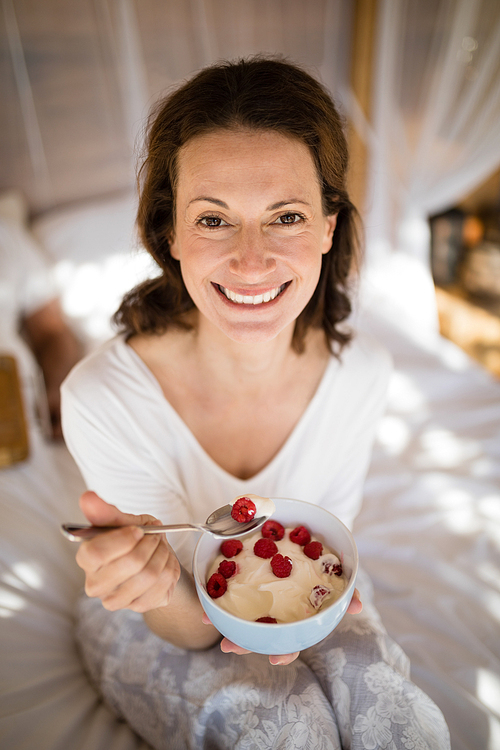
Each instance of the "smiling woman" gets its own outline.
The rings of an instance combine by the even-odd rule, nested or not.
[[[307,146],[297,139],[275,132],[238,129],[217,131],[191,140],[179,152],[175,227],[170,242],[171,256],[179,261],[183,281],[197,311],[197,327],[200,331],[206,319],[222,330],[232,341],[269,340],[293,326],[313,295],[320,278],[322,258],[331,248],[336,216],[323,216],[320,184],[312,156]]]
[[[116,316],[122,332],[74,370],[63,387],[63,424],[66,441],[92,491],[83,494],[80,505],[91,524],[118,527],[80,544],[76,560],[85,572],[87,594],[80,606],[79,639],[88,667],[109,703],[155,748],[288,748],[449,747],[447,728],[439,711],[408,679],[408,663],[402,651],[387,635],[368,601],[364,613],[356,590],[342,623],[320,643],[300,654],[269,654],[268,661],[223,638],[203,613],[192,576],[193,538],[169,542],[160,534],[143,534],[137,525],[197,522],[236,496],[290,497],[325,507],[350,527],[359,508],[376,426],[383,411],[391,361],[374,340],[347,331],[350,279],[356,258],[355,211],[345,191],[347,150],[339,116],[326,90],[306,72],[282,60],[259,58],[217,65],[202,71],[159,105],[150,124],[146,157],[141,170],[138,222],[145,246],[161,267],[161,276],[143,283],[126,296]]]
[[[350,314],[349,285],[360,258],[355,225],[356,211],[349,199],[346,188],[348,153],[341,120],[329,95],[321,85],[304,71],[279,59],[253,58],[236,64],[222,64],[204,70],[160,103],[151,115],[146,155],[140,171],[141,189],[138,222],[144,244],[163,270],[162,278],[139,286],[126,297],[115,319],[127,333],[163,332],[171,324],[190,325],[184,314],[194,306],[170,244],[178,228],[176,221],[184,222],[186,205],[180,209],[179,183],[180,165],[185,161],[190,164],[202,150],[200,165],[213,170],[222,184],[222,175],[234,170],[232,185],[245,173],[257,193],[260,179],[282,176],[284,193],[266,203],[268,228],[294,231],[311,221],[313,209],[315,221],[329,217],[337,226],[325,251],[333,249],[321,262],[320,282],[294,323],[293,346],[300,352],[309,326],[322,328],[332,349],[338,353],[351,337],[339,324]],[[216,196],[209,172],[203,176],[210,181],[190,185],[191,217],[197,216],[199,229],[229,231],[232,225],[221,212],[235,209],[236,196],[226,201],[229,189]],[[267,151],[255,162],[260,146]],[[258,173],[267,165],[267,176]],[[279,168],[274,176],[272,165]]]

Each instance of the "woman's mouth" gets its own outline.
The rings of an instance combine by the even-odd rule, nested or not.
[[[219,284],[214,284],[217,288],[227,299],[236,304],[249,305],[260,305],[272,301],[282,293],[288,286],[292,282],[286,282],[286,283],[258,295],[241,295]]]

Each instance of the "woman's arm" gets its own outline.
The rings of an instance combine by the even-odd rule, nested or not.
[[[62,438],[60,396],[60,386],[72,368],[81,358],[83,354],[83,347],[64,319],[60,304],[58,299],[54,299],[24,317],[22,323],[22,331],[38,362],[43,374],[52,429],[53,438]]]
[[[170,602],[168,606],[150,610],[144,614],[144,619],[149,628],[160,637],[180,648],[193,650],[209,648],[219,642],[223,636],[210,623],[208,628],[203,619],[204,614],[197,595],[193,578],[182,566],[180,577]]]
[[[87,491],[79,501],[86,518],[95,525],[127,525],[165,522],[176,523],[188,520],[186,507],[177,487],[166,483],[159,474],[156,459],[144,448],[140,438],[130,424],[129,411],[140,407],[123,387],[124,373],[119,373],[121,380],[116,384],[112,367],[101,365],[102,356],[90,364],[90,373],[75,371],[63,387],[63,423],[66,442],[81,471],[88,486],[95,487],[99,494]],[[203,649],[217,643],[221,636],[215,628],[203,625],[201,608],[191,576],[183,569],[164,535],[141,535],[138,529],[125,528],[99,536],[80,545],[76,560],[85,572],[87,594],[101,599],[105,608],[112,610],[127,608],[142,613],[148,625],[159,636],[179,647],[190,649]],[[166,448],[161,469],[163,475],[168,474],[169,453]],[[166,517],[155,512],[154,508],[161,508]],[[142,508],[148,509],[148,515],[139,515]],[[130,512],[123,514],[116,505]]]

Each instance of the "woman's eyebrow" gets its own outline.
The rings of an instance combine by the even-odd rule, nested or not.
[[[229,206],[225,202],[218,199],[207,196],[200,196],[191,200],[188,205],[190,205],[196,202],[209,202],[214,204],[222,208],[229,209]]]
[[[285,201],[281,201],[273,204],[267,207],[267,210],[273,211],[291,204],[299,204],[311,207],[309,202],[296,198],[292,198]]]
[[[306,201],[296,198],[292,198],[287,200],[277,202],[268,206],[266,210],[272,211],[293,204],[299,204],[311,207],[310,204]],[[191,200],[188,205],[190,205],[196,202],[207,202],[212,203],[224,209],[229,209],[229,206],[224,201],[208,196],[200,196]]]

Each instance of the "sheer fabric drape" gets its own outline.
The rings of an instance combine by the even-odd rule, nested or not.
[[[380,0],[376,35],[373,89],[373,111],[371,125],[362,129],[370,150],[369,182],[365,210],[369,256],[378,257],[394,250],[406,251],[427,263],[429,246],[427,217],[454,204],[493,172],[500,163],[500,3],[496,0]]]
[[[186,0],[43,0],[1,0],[0,31],[3,53],[0,57],[1,132],[0,157],[2,165],[1,188],[21,187],[36,213],[62,204],[101,196],[133,185],[135,157],[148,109],[164,91],[210,62],[258,53],[283,54],[307,66],[313,74],[322,74],[333,92],[347,85],[351,4],[346,0]]]

